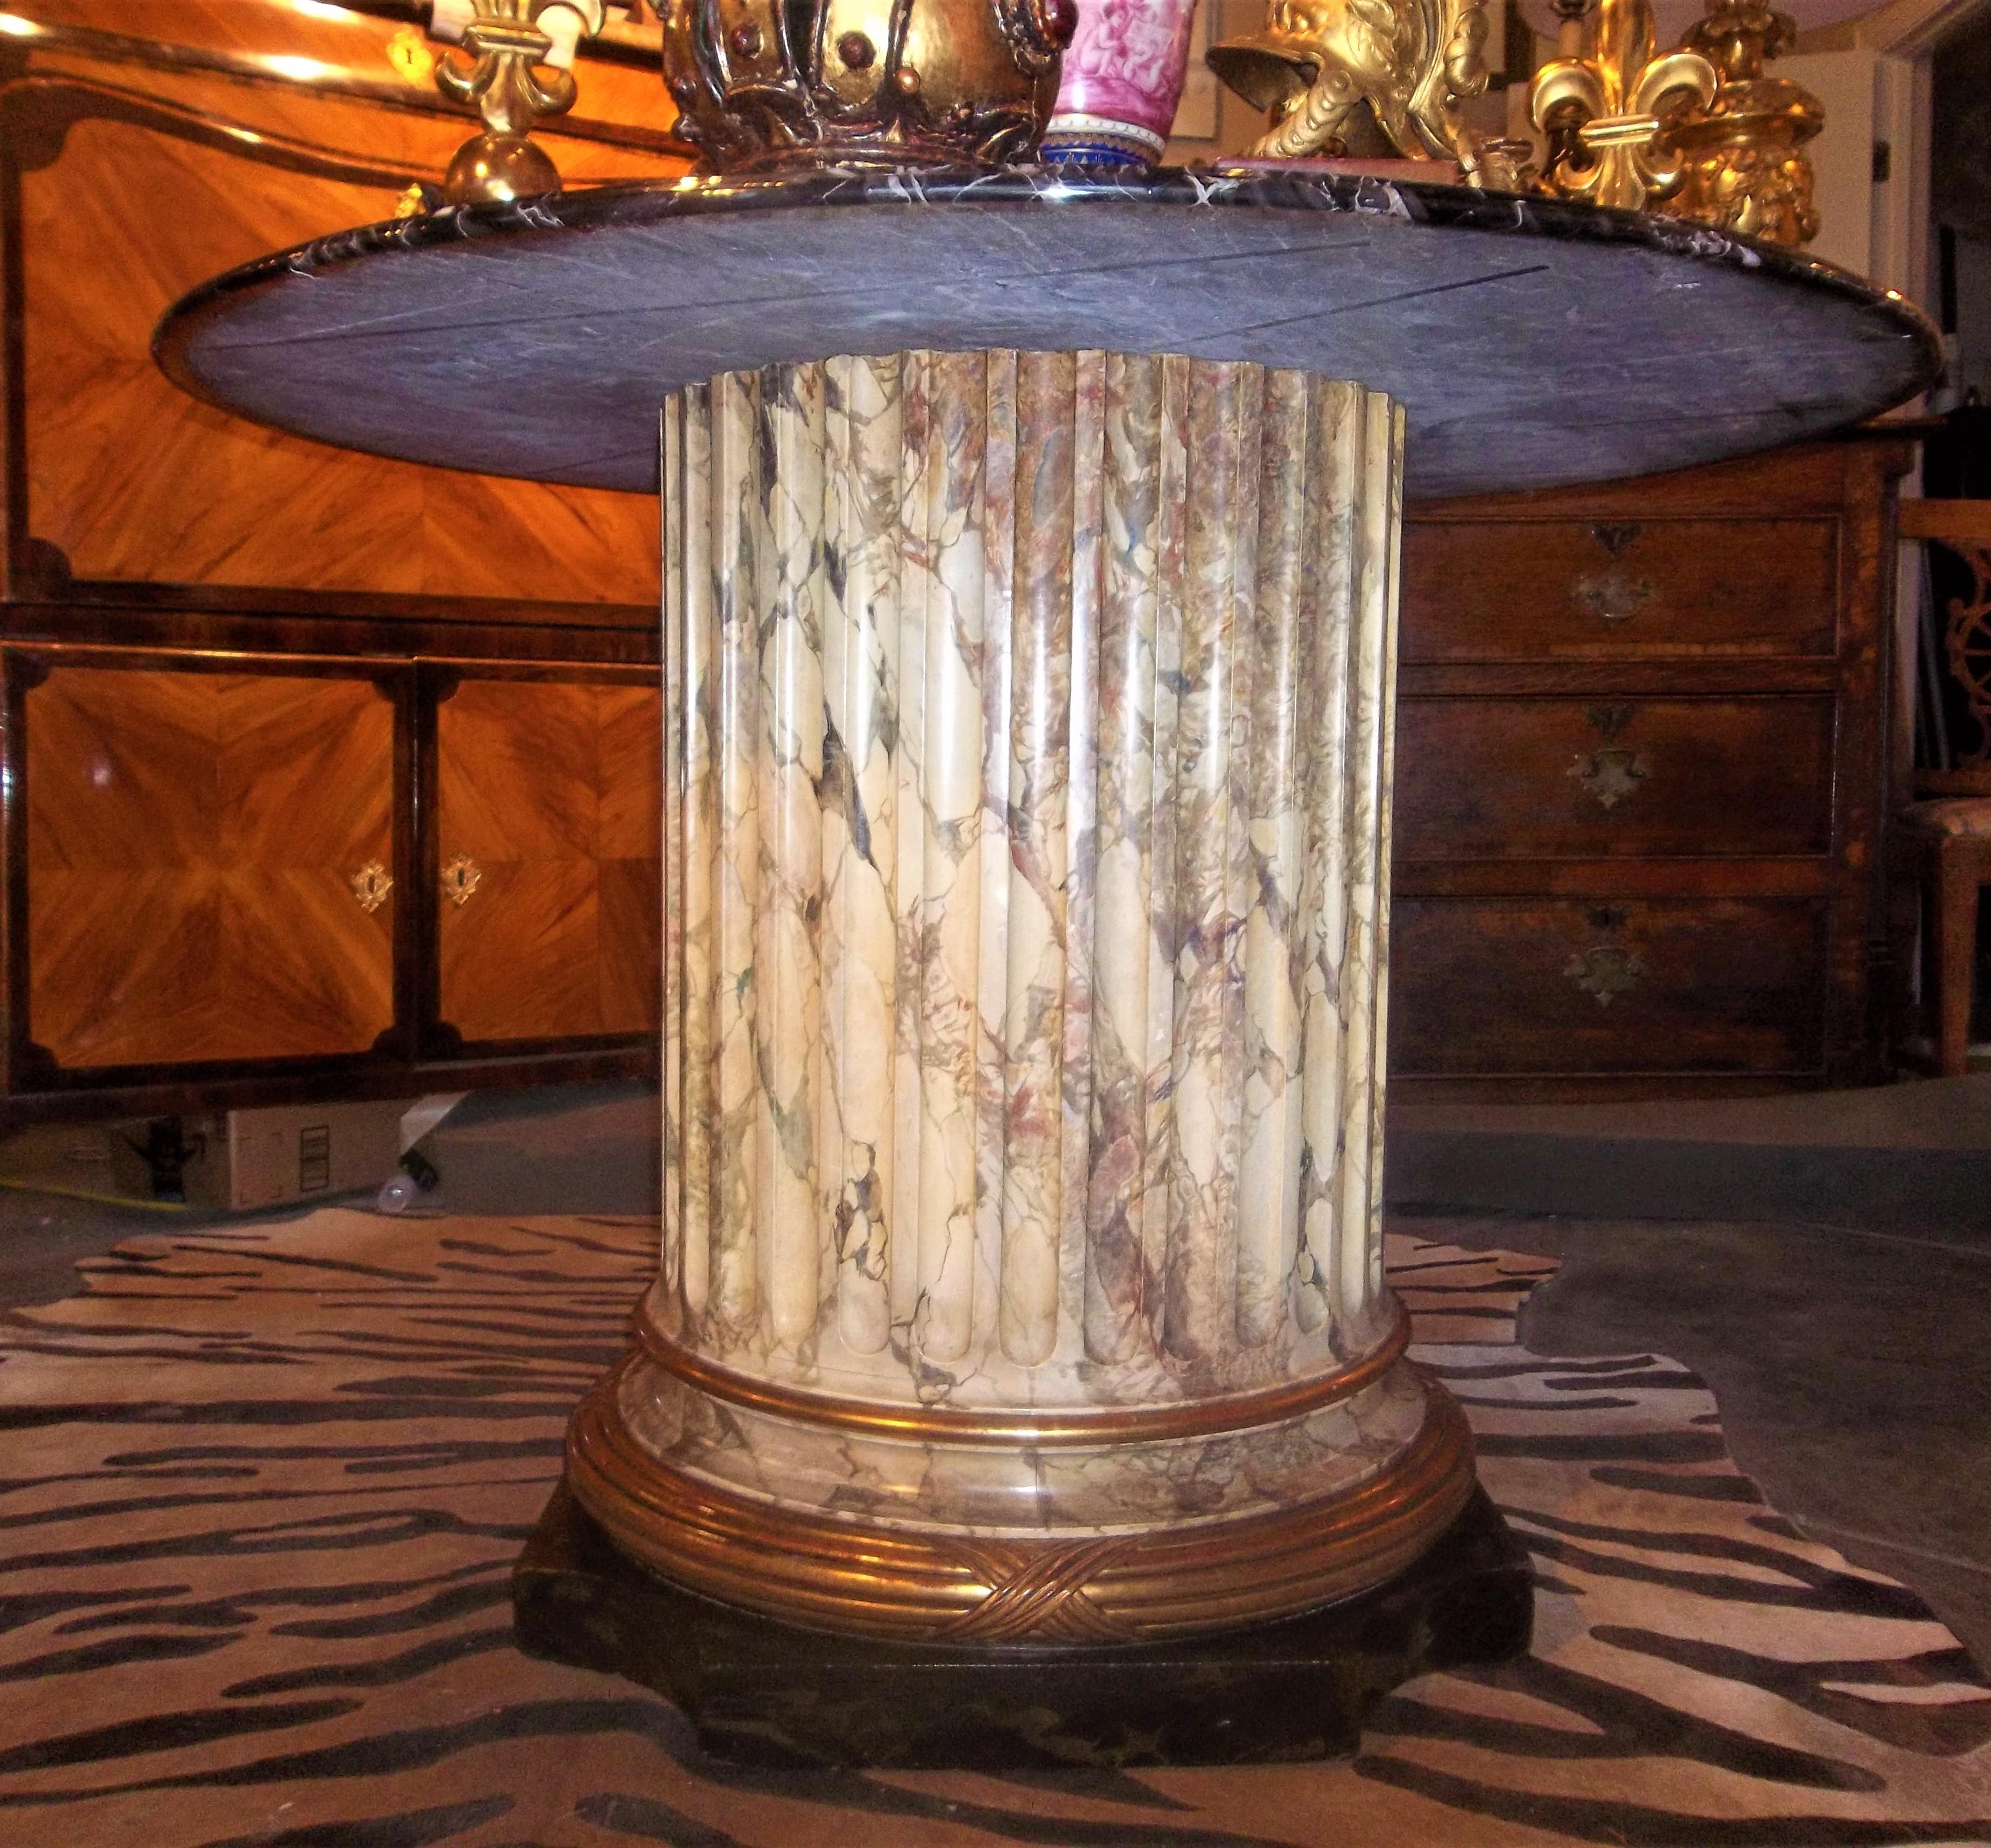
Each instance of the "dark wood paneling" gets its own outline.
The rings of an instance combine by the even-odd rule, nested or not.
[[[1833,650],[1837,527],[1831,520],[1720,520],[1415,521],[1406,529],[1402,652],[1406,660],[1634,656],[1655,654],[1829,654]]]
[[[1407,1075],[1747,1072],[1771,1076],[1822,1072],[1826,910],[1821,901],[1595,901],[1541,898],[1450,900],[1398,897],[1392,919],[1392,1051],[1394,1069]]]
[[[657,659],[655,500],[419,469],[335,452],[223,418],[173,390],[151,362],[150,329],[168,301],[222,268],[304,238],[388,215],[410,181],[434,183],[475,118],[435,95],[420,32],[403,22],[274,0],[39,0],[33,15],[55,31],[12,41],[0,66],[0,292],[5,294],[5,530],[0,637],[8,646],[5,905],[9,1118],[99,1107],[123,1111],[630,1073],[654,1069],[658,911],[655,694],[642,710],[640,664]],[[458,975],[517,992],[481,1004],[497,1037],[467,1052],[436,1021],[435,753],[414,694],[427,658],[474,678],[541,661],[595,713],[579,778],[595,793],[592,834],[549,840],[529,801],[512,809],[526,836],[522,861],[498,857],[487,902],[510,883],[538,890],[536,961],[458,960]],[[655,70],[583,60],[580,104],[539,136],[571,183],[681,171]],[[396,882],[389,904],[359,930],[345,862],[376,839]],[[110,796],[79,774],[107,745]],[[363,719],[338,706],[347,694],[369,702]]]
[[[23,700],[26,793],[28,1037],[64,1067],[100,1068],[364,1053],[393,1025],[394,892],[372,914],[361,908],[351,881],[370,861],[393,868],[393,706],[369,678],[56,667]]]
[[[1720,854],[1823,854],[1830,847],[1833,701],[1823,697],[1677,700],[1601,697],[1598,699],[1406,700],[1398,714],[1397,851],[1400,860]]]

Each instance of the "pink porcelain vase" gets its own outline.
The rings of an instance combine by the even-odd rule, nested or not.
[[[1185,77],[1196,0],[1077,0],[1077,22],[1074,37],[1064,52],[1057,101],[1040,147],[1046,162],[1077,161],[1101,165],[1151,165],[1161,155],[1172,123]]]

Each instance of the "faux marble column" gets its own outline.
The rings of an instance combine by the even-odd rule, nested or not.
[[[1380,394],[1306,374],[1169,356],[1001,352],[844,358],[724,376],[672,396],[664,414],[666,895],[663,1265],[642,1314],[643,1348],[577,1420],[570,1479],[619,1543],[666,1576],[796,1621],[895,1635],[1031,1642],[1156,1635],[1305,1608],[1387,1577],[1443,1529],[1470,1488],[1470,1462],[1456,1410],[1401,1359],[1404,1319],[1381,1283],[1379,1205],[1401,416]]]

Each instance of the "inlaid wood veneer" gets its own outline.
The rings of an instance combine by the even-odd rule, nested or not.
[[[545,486],[359,456],[254,426],[177,391],[151,361],[151,330],[174,298],[215,271],[328,230],[390,217],[410,181],[437,182],[471,124],[435,106],[427,75],[404,73],[387,56],[395,22],[269,5],[45,0],[27,10],[38,21],[82,32],[61,41],[8,40],[32,62],[31,80],[0,96],[0,140],[18,171],[19,224],[9,232],[25,312],[21,376],[26,533],[59,552],[75,578],[378,594],[645,604],[655,598],[655,505],[648,496]],[[654,149],[563,138],[556,126],[547,142],[570,181],[654,177],[682,165]],[[631,125],[668,124],[670,107],[653,75],[595,64],[584,73],[585,111],[614,110]],[[379,101],[300,82],[250,81],[199,66],[210,55],[287,59],[376,85]],[[104,32],[117,35],[117,56],[90,55]]]
[[[369,863],[390,866],[393,705],[369,680],[345,676],[158,671],[59,666],[25,694],[30,1038],[68,1068],[365,1052],[393,1022],[393,892],[369,912],[356,898],[352,880]]]
[[[465,855],[476,869],[475,888],[461,902],[437,893],[440,1017],[466,1040],[498,1042],[655,1031],[659,1020],[660,695],[655,685],[608,685],[536,678],[466,678],[436,707],[437,847],[441,866]]]

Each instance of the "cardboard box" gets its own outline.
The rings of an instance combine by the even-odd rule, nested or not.
[[[112,1171],[117,1191],[137,1199],[158,1197],[154,1175],[178,1175],[180,1195],[190,1205],[210,1210],[246,1210],[325,1198],[378,1188],[397,1171],[402,1147],[402,1118],[407,1100],[234,1110],[223,1114],[133,1122],[117,1126],[110,1136]]]

